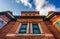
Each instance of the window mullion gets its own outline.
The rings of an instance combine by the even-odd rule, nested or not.
[[[29,33],[29,22],[27,25],[27,32],[25,33]]]
[[[30,29],[31,35],[33,33],[32,30],[32,23],[30,23],[31,27],[30,25]]]

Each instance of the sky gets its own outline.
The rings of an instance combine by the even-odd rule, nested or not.
[[[56,11],[60,12],[60,0],[0,0],[0,12],[3,11],[12,11],[14,13],[12,14],[17,16],[21,15],[21,11],[39,11],[40,15],[45,15],[46,16],[47,15],[49,11]]]

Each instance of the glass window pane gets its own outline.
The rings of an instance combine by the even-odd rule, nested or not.
[[[23,24],[22,23],[21,28],[26,28],[27,26],[27,24]]]
[[[26,30],[25,29],[21,29],[19,33],[26,33]]]
[[[3,21],[0,21],[0,26],[3,26]]]
[[[24,15],[27,16],[27,14]]]
[[[33,34],[41,34],[39,27],[39,25],[37,24],[32,24],[32,27],[33,31],[32,29]]]
[[[33,24],[33,28],[39,28],[38,25],[39,24]]]
[[[33,34],[40,34],[40,31],[39,30],[35,30],[34,29]]]
[[[60,26],[60,22],[57,22],[57,25]]]
[[[27,31],[27,24],[22,24],[20,28],[19,33],[26,33]]]

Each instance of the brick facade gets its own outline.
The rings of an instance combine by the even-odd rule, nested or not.
[[[21,11],[21,16],[14,16],[18,19],[16,21],[12,21],[8,22],[8,24],[3,27],[0,31],[0,35],[1,39],[56,39],[60,39],[60,35],[59,31],[56,31],[58,30],[54,27],[53,26],[55,25],[51,25],[53,24],[49,21],[45,21],[42,19],[46,16],[39,16],[39,12],[37,11],[33,12],[35,11],[31,12],[33,11],[23,11],[22,13]],[[20,23],[28,23],[29,24],[29,28],[27,29],[29,29],[28,33],[24,34],[18,34],[17,32],[20,25]],[[39,34],[32,34],[31,31],[31,23],[39,23],[40,27],[38,28],[41,28],[41,32],[43,33]],[[56,32],[56,33],[55,34],[55,32]],[[5,38],[3,38],[3,37],[4,37]]]

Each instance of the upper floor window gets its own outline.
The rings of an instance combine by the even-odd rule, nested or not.
[[[31,16],[31,14],[28,15]]]
[[[35,16],[35,14],[32,15]]]
[[[24,16],[37,16],[34,14],[24,14]]]
[[[24,15],[27,16],[27,14]]]
[[[27,31],[27,24],[21,24],[21,26],[18,33],[20,33],[25,34]]]
[[[20,27],[18,31],[18,34],[41,34],[42,33],[41,30],[41,26],[40,28],[38,23],[30,23],[32,24],[28,23],[29,24],[25,23],[20,23],[19,27],[20,25]]]
[[[1,17],[0,20],[0,30],[5,24],[6,26],[7,22],[5,22]]]
[[[9,21],[9,17],[8,19],[5,15],[1,15],[3,16],[0,16],[4,21],[8,22]]]
[[[0,26],[3,26],[4,23],[2,23],[4,22],[0,20]]]
[[[41,34],[39,27],[39,25],[37,24],[32,24],[32,30],[33,34]]]

